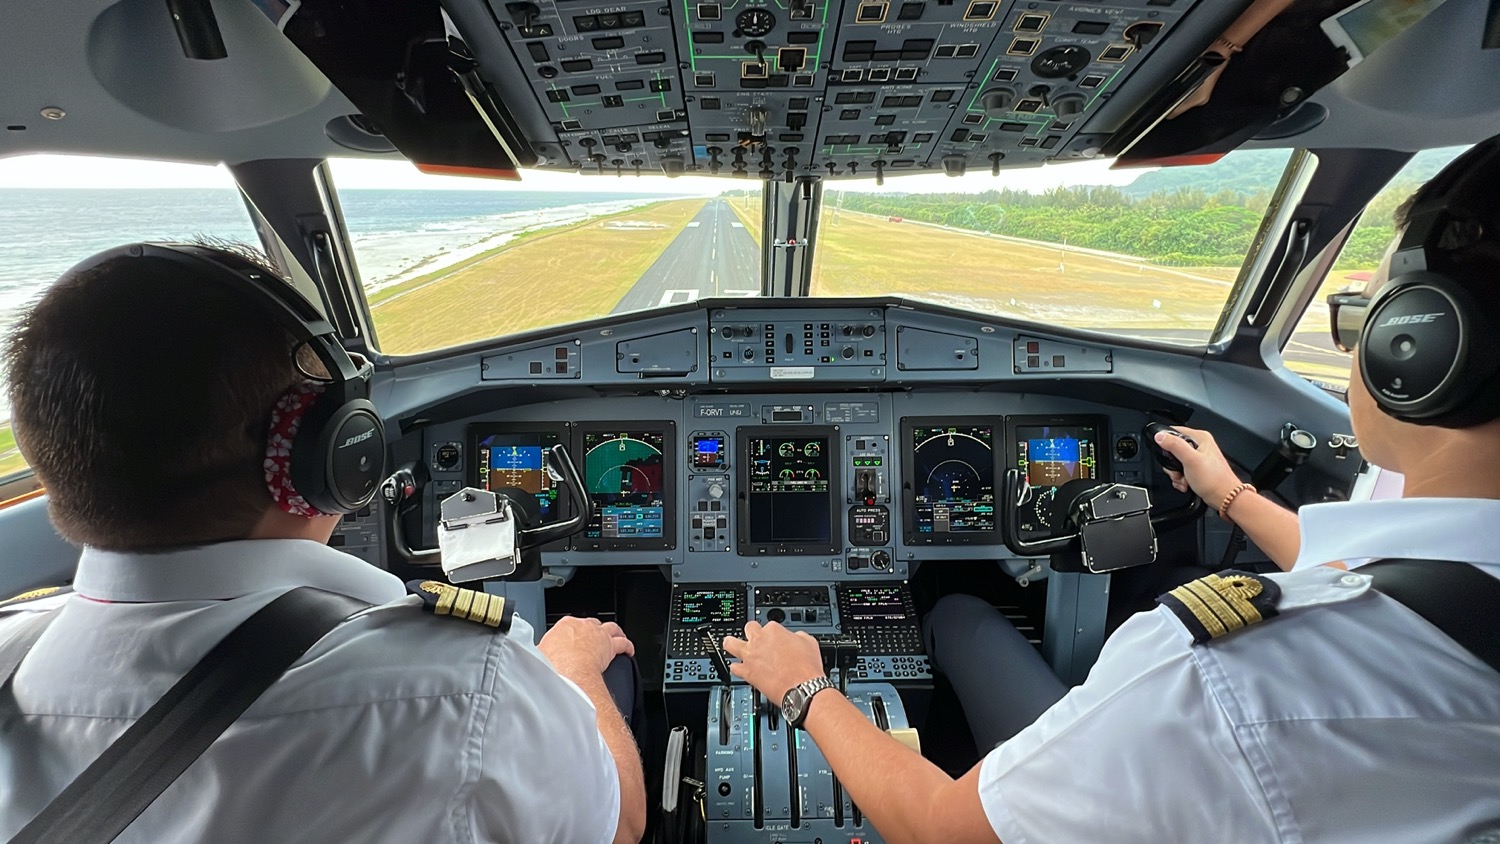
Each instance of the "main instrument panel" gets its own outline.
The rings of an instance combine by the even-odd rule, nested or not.
[[[1075,479],[1110,478],[1138,484],[1146,473],[1137,434],[1144,416],[1068,400],[954,392],[942,395],[894,393],[780,395],[756,394],[582,399],[516,408],[504,418],[438,427],[429,432],[431,449],[468,456],[431,469],[433,499],[467,485],[503,493],[516,500],[531,523],[567,518],[573,508],[540,463],[543,449],[563,442],[579,464],[595,514],[579,534],[542,550],[546,565],[677,565],[684,581],[796,581],[904,577],[915,560],[1013,557],[1000,540],[997,479],[1009,466],[1021,469],[1028,480],[1019,525],[1027,537],[1048,529],[1053,493]],[[1040,406],[1059,411],[1046,416],[1006,412]],[[948,416],[927,415],[936,405],[953,409]]]
[[[415,409],[413,437],[431,473],[420,508],[404,525],[411,547],[435,547],[436,503],[467,485],[504,493],[518,503],[530,525],[570,518],[573,504],[542,466],[543,450],[565,444],[579,469],[595,512],[580,532],[541,549],[544,566],[669,566],[674,583],[832,582],[847,579],[903,579],[922,561],[1016,558],[1001,538],[1001,482],[1007,469],[1020,469],[1028,481],[1017,505],[1020,540],[1049,532],[1056,489],[1083,478],[1162,487],[1166,478],[1151,469],[1138,439],[1146,412],[1088,399],[1098,385],[1134,389],[1137,408],[1163,406],[1147,398],[1145,354],[1005,331],[972,317],[855,301],[792,309],[761,302],[746,308],[706,302],[678,312],[652,313],[593,330],[572,329],[481,351],[411,385],[451,396],[446,406]]]

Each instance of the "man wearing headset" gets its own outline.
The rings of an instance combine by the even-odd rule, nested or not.
[[[299,430],[324,423],[343,446],[380,433],[348,435],[339,418],[379,419],[360,392],[345,396],[346,374],[369,375],[329,336],[297,337],[298,318],[278,312],[311,310],[259,256],[201,246],[151,246],[112,250],[67,272],[21,320],[4,352],[18,443],[48,491],[51,518],[64,538],[83,547],[71,595],[46,598],[0,613],[0,632],[27,611],[62,606],[16,671],[0,709],[0,839],[9,840],[225,635],[258,610],[295,586],[315,586],[374,606],[333,629],[282,676],[121,835],[120,841],[635,842],[646,823],[643,778],[638,749],[601,676],[616,656],[633,654],[633,646],[616,625],[565,617],[533,647],[531,627],[517,618],[508,632],[419,612],[399,578],[326,546],[341,512],[363,502],[380,473],[384,439],[348,479],[307,476]]]
[[[1183,429],[1199,446],[1164,433],[1159,442],[1184,463],[1174,482],[1199,494],[1289,571],[1264,577],[1239,574],[1218,578],[1220,588],[1241,588],[1267,619],[1249,629],[1217,636],[1175,590],[1155,610],[1133,616],[1109,639],[1085,683],[1069,691],[1052,677],[1057,692],[1037,716],[957,780],[880,731],[825,681],[816,641],[775,624],[747,623],[745,640],[726,638],[725,648],[741,660],[731,670],[788,710],[789,722],[809,732],[850,794],[889,842],[1262,842],[1476,841],[1500,829],[1500,673],[1414,612],[1376,589],[1358,567],[1373,559],[1424,559],[1475,568],[1464,576],[1500,578],[1500,210],[1500,138],[1468,151],[1420,191],[1405,221],[1386,282],[1371,301],[1349,390],[1350,414],[1365,458],[1407,478],[1403,500],[1313,505],[1291,514],[1240,483],[1207,432]],[[1010,706],[1007,690],[1047,668],[1033,650],[1004,645],[1020,637],[999,617],[967,617],[968,628],[938,620],[950,595],[927,619],[936,664],[952,651],[992,651],[989,700],[964,700],[966,711]]]

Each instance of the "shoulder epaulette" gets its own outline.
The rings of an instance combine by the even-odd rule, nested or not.
[[[72,586],[63,587],[44,587],[25,592],[0,602],[0,608],[8,608],[41,599],[63,594],[69,594],[73,592]]]
[[[421,598],[425,610],[439,616],[450,616],[486,625],[508,633],[514,617],[514,606],[503,597],[476,590],[461,588],[441,581],[421,580],[407,581],[408,592]]]
[[[1171,610],[1191,634],[1195,643],[1200,644],[1276,616],[1280,589],[1274,581],[1256,574],[1235,570],[1227,570],[1182,585],[1159,597],[1157,602]]]

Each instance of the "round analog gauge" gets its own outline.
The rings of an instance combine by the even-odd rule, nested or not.
[[[1044,490],[1036,497],[1035,512],[1039,524],[1046,527],[1052,527],[1051,520],[1056,489],[1049,488]]]
[[[785,468],[780,471],[779,476],[783,481],[789,481],[795,478],[796,473],[795,470],[789,468]]]
[[[449,471],[458,468],[461,457],[460,447],[454,443],[446,443],[438,446],[435,452],[434,461],[437,469]]]
[[[818,457],[821,453],[821,443],[814,441],[806,444],[803,449],[804,455],[808,457]]]
[[[795,455],[796,451],[796,446],[790,442],[782,442],[778,448],[778,454],[783,457],[790,457]]]
[[[1074,45],[1066,45],[1053,48],[1043,52],[1034,59],[1031,65],[1032,72],[1037,76],[1049,79],[1060,78],[1073,75],[1090,63],[1092,56],[1087,49]]]
[[[776,22],[775,16],[768,10],[764,8],[750,8],[739,13],[735,19],[735,26],[744,37],[757,38],[765,36],[774,29]]]
[[[821,477],[821,473],[816,468],[809,468],[804,472],[806,480],[816,480]]]

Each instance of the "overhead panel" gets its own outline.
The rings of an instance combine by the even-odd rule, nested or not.
[[[1038,163],[1054,157],[1075,157],[1098,144],[1092,137],[1075,140],[1102,99],[1113,95],[1191,4],[1184,0],[1118,0],[1109,4],[1014,3],[1001,18],[994,46],[934,153],[934,161],[952,168],[1014,166],[1017,162]]]
[[[636,175],[645,168],[658,174],[663,167],[685,170],[690,164],[689,135],[673,34],[674,20],[657,0],[631,0],[606,6],[575,0],[490,0],[491,9],[522,68],[529,68],[527,83],[547,116],[567,158],[552,165],[610,175]],[[501,85],[511,97],[520,86]]]
[[[527,80],[490,79],[506,97],[534,95],[550,125],[531,127],[536,145],[561,144],[563,156],[553,156],[542,166],[608,175],[667,172],[751,178],[841,178],[1008,168],[1090,155],[1111,127],[1087,125],[1102,101],[1123,95],[1144,100],[1151,91],[1128,92],[1127,80],[1135,68],[1149,59],[1196,0],[1119,0],[1098,4],[1003,0],[632,0],[604,7],[582,0],[486,0]],[[1169,61],[1184,61],[1205,45],[1175,45]]]

